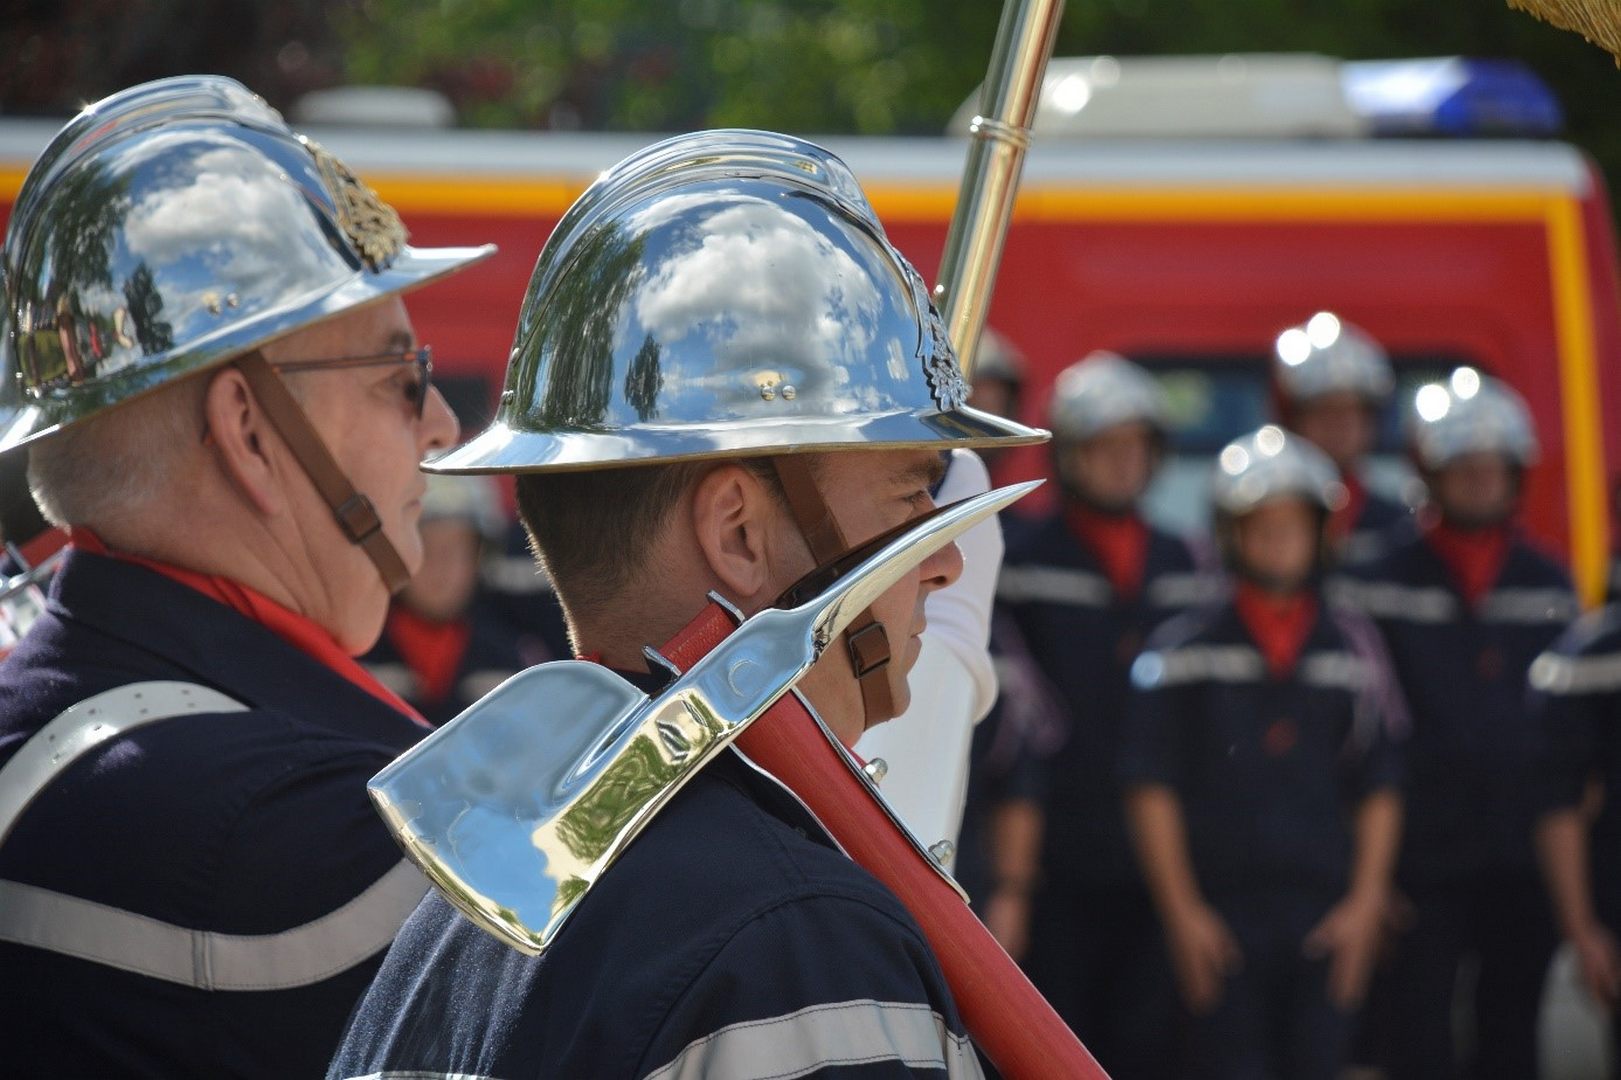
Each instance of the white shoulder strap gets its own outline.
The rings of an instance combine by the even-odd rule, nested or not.
[[[35,733],[0,770],[0,844],[4,843],[16,821],[40,793],[62,772],[84,754],[110,740],[148,724],[189,714],[245,711],[248,707],[211,688],[179,681],[152,681],[129,684],[95,695],[67,709]]]

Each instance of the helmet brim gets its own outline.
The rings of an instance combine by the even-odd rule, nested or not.
[[[924,413],[902,410],[848,417],[786,416],[767,426],[755,420],[668,424],[646,423],[613,432],[583,431],[523,432],[499,420],[470,441],[424,463],[424,472],[450,474],[510,474],[605,469],[686,461],[768,456],[786,453],[917,448],[988,448],[1035,444],[1048,440],[1049,433],[967,407]]]

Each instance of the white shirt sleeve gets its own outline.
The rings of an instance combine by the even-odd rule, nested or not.
[[[958,541],[965,567],[959,580],[929,596],[925,609],[927,620],[919,659],[909,677],[912,699],[904,715],[867,731],[854,748],[864,759],[883,758],[890,769],[880,788],[891,806],[925,846],[946,838],[956,844],[966,794],[969,750],[973,726],[983,719],[996,699],[997,681],[988,648],[990,618],[1004,546],[999,523],[994,517],[970,530]],[[989,490],[989,476],[982,461],[969,450],[956,449],[936,500],[943,505]]]

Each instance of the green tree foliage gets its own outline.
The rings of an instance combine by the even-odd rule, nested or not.
[[[712,125],[764,126],[804,132],[936,133],[983,76],[1001,6],[990,0],[554,0],[363,0],[338,16],[351,80],[436,85],[455,99],[466,122],[480,125],[664,131]],[[1064,55],[1107,53],[1118,55],[1281,51],[1316,52],[1348,59],[1458,54],[1523,59],[1553,85],[1568,113],[1569,136],[1595,154],[1614,180],[1621,177],[1621,74],[1607,55],[1572,34],[1549,27],[1495,0],[1448,3],[1412,0],[1069,0],[1057,50]]]

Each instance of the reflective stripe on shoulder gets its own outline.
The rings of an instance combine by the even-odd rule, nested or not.
[[[1533,662],[1529,670],[1529,682],[1533,689],[1555,696],[1580,696],[1621,691],[1621,653],[1612,653],[1573,657],[1552,653],[1544,653]]]
[[[1317,687],[1357,692],[1365,688],[1369,675],[1368,666],[1360,657],[1344,651],[1310,653],[1301,659],[1299,667],[1299,679],[1304,684]]]
[[[1158,575],[1149,582],[1147,589],[1147,599],[1154,607],[1181,608],[1200,606],[1220,599],[1227,591],[1228,587],[1221,577],[1215,574],[1194,572],[1181,572]]]
[[[232,935],[185,928],[139,914],[19,882],[0,879],[0,940],[50,951],[169,982],[215,991],[259,991],[289,989],[316,983],[348,969],[385,949],[428,890],[427,882],[411,863],[403,860],[364,891],[335,910],[311,922],[275,934]]]
[[[1490,592],[1481,603],[1480,616],[1484,621],[1532,625],[1552,623],[1563,624],[1575,618],[1580,611],[1575,598],[1568,590],[1560,588],[1502,588]]]
[[[943,1070],[950,1080],[974,1080],[983,1076],[969,1039],[950,1032],[943,1018],[926,1004],[860,999],[814,1006],[785,1015],[732,1025],[691,1043],[672,1061],[648,1075],[646,1080],[790,1080],[822,1069],[897,1061],[911,1068]]]
[[[1204,681],[1232,683],[1260,682],[1266,675],[1266,667],[1261,655],[1254,647],[1239,645],[1193,645],[1177,648],[1144,652],[1135,661],[1131,670],[1132,683],[1141,689],[1153,689]]]
[[[48,722],[22,745],[0,771],[0,844],[5,840],[18,818],[45,788],[82,755],[111,740],[143,726],[188,714],[246,712],[247,706],[211,688],[179,681],[146,681],[117,687],[78,702]]]
[[[1445,623],[1457,617],[1457,599],[1447,590],[1437,586],[1415,587],[1388,582],[1362,581],[1346,578],[1336,578],[1329,589],[1332,602],[1344,605],[1374,618],[1421,623]]]
[[[1004,565],[998,578],[997,597],[1008,602],[1041,602],[1086,607],[1106,607],[1112,602],[1114,594],[1111,586],[1103,576],[1089,571],[1071,568],[1042,565]]]

